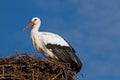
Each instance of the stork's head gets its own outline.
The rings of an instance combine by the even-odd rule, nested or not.
[[[36,28],[34,27],[39,28],[40,26],[41,22],[40,18],[36,17],[34,17],[33,19],[32,17],[32,21],[23,29],[25,30],[31,27]]]

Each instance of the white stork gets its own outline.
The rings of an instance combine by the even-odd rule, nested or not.
[[[77,73],[78,72],[79,72],[82,66],[82,64],[78,57],[75,55],[75,51],[68,42],[67,42],[60,36],[56,34],[48,32],[39,32],[39,28],[41,24],[41,20],[37,17],[34,17],[28,26],[27,26],[23,29],[25,30],[31,27],[32,25],[33,29],[31,31],[31,35],[33,46],[37,49],[35,50],[39,51],[50,60],[53,60],[65,63],[70,63],[71,67],[71,69]]]

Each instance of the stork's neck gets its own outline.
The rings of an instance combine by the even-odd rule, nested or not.
[[[40,25],[40,23],[38,23],[34,25],[32,31],[37,31],[35,32],[39,31]]]
[[[40,24],[35,24],[37,25],[34,25],[32,30],[31,31],[31,36],[36,36],[39,32]]]

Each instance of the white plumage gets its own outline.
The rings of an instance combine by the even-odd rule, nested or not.
[[[69,44],[61,37],[59,35],[48,32],[43,32],[41,33],[43,40],[44,38],[44,43],[46,44],[50,43],[59,45],[64,46],[69,46]]]
[[[53,60],[62,62],[66,63],[70,63],[71,65],[71,67],[74,71],[79,72],[80,68],[81,70],[82,65],[81,61],[79,59],[75,54],[75,51],[74,50],[69,43],[65,41],[62,37],[56,34],[48,32],[39,32],[39,28],[41,24],[41,20],[37,17],[35,17],[31,20],[33,21],[27,26],[26,26],[25,30],[32,26],[34,28],[31,31],[31,37],[33,44],[34,47],[50,60],[52,59]]]

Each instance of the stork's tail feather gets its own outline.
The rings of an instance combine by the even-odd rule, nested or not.
[[[77,63],[73,61],[70,62],[71,65],[71,69],[77,73],[81,70],[82,66],[82,62],[79,60],[77,60]]]

